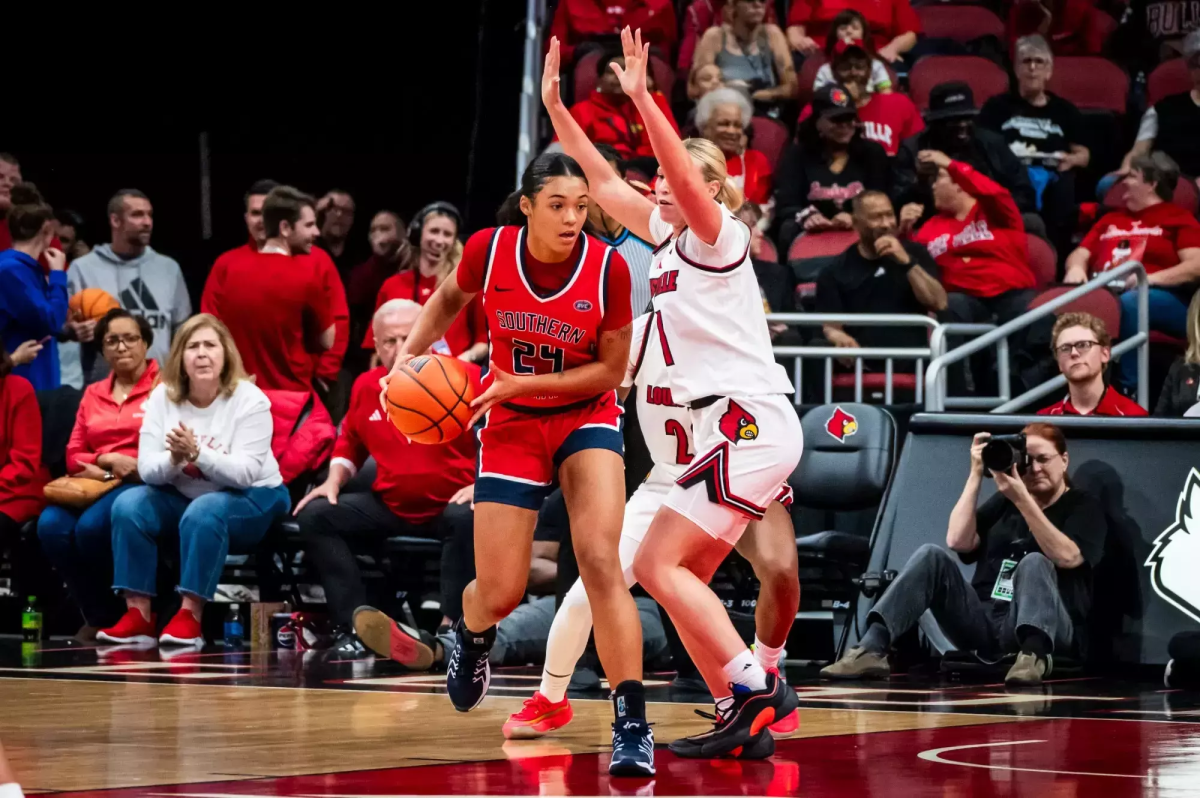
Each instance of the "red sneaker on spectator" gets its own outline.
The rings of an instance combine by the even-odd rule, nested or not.
[[[797,732],[799,727],[799,717],[797,709],[768,727],[771,735],[777,739],[789,737]],[[773,673],[779,679],[786,684],[786,680],[782,676],[778,667],[768,668],[767,673]]]
[[[204,640],[200,623],[190,611],[181,608],[172,619],[165,628],[159,638],[160,645],[196,646],[203,646]]]
[[[97,641],[105,643],[120,644],[148,644],[152,645],[156,643],[156,616],[152,613],[149,619],[145,618],[140,611],[134,608],[129,608],[117,624],[109,628],[101,630],[96,634]]]

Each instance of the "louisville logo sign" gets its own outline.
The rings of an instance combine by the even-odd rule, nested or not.
[[[1200,622],[1200,548],[1200,471],[1194,468],[1190,472],[1178,500],[1175,521],[1155,539],[1153,549],[1145,564],[1151,571],[1151,583],[1156,593],[1166,601],[1193,619]]]
[[[858,429],[858,424],[855,416],[845,411],[838,405],[826,424],[826,430],[829,434],[843,444],[847,438],[857,433]]]

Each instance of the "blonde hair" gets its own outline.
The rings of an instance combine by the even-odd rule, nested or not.
[[[186,320],[175,333],[171,348],[159,378],[167,388],[168,400],[180,405],[190,395],[190,383],[184,365],[184,353],[192,336],[201,329],[211,329],[216,333],[224,351],[224,363],[220,376],[220,395],[228,397],[232,395],[240,381],[250,379],[244,369],[242,360],[228,328],[216,317],[203,312]]]
[[[463,254],[464,248],[462,242],[456,238],[438,263],[436,274],[436,286],[440,287],[447,277],[451,275],[458,266]]]
[[[731,211],[737,212],[743,202],[743,193],[728,176],[725,156],[717,145],[709,140],[701,138],[689,138],[683,141],[683,145],[696,163],[700,166],[706,182],[716,181],[722,185],[715,198]]]
[[[1189,363],[1200,363],[1200,289],[1193,296],[1188,306],[1187,321],[1187,331],[1188,345],[1185,355],[1185,361]]]

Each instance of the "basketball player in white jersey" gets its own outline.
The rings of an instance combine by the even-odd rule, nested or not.
[[[741,204],[741,192],[729,181],[723,155],[712,142],[696,139],[681,141],[646,88],[647,47],[628,28],[622,32],[625,66],[612,65],[624,91],[640,112],[659,166],[653,203],[616,177],[562,103],[558,87],[559,47],[553,38],[543,74],[542,96],[564,150],[579,162],[588,178],[590,198],[640,238],[658,243],[650,273],[654,319],[651,336],[661,348],[674,401],[690,408],[696,457],[670,490],[634,559],[633,575],[669,614],[682,640],[717,701],[717,718],[711,731],[673,742],[670,749],[680,757],[710,758],[730,755],[739,749],[773,747],[766,728],[798,708],[797,694],[773,673],[768,673],[745,645],[707,582],[753,520],[759,520],[801,458],[803,432],[788,395],[793,391],[785,372],[774,360],[759,289],[749,256],[750,230],[731,213]]]
[[[678,478],[687,470],[693,456],[690,411],[674,402],[667,381],[667,368],[650,326],[655,315],[646,314],[634,321],[628,371],[621,392],[634,390],[640,428],[653,462],[653,469],[626,504],[618,555],[629,586],[633,585],[632,563],[651,522]],[[765,670],[778,672],[778,662],[800,602],[794,529],[787,508],[792,494],[786,484],[781,487],[779,501],[772,502],[763,521],[752,523],[736,549],[751,563],[762,584],[757,609],[756,657]],[[556,613],[547,644],[546,657],[540,689],[503,726],[508,739],[535,739],[568,724],[574,715],[565,694],[577,661],[586,647],[592,624],[592,612],[582,580],[576,580]],[[769,726],[773,736],[787,737],[799,728],[797,711]],[[740,757],[753,758],[758,751],[749,746]]]

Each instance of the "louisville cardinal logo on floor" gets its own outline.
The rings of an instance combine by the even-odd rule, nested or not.
[[[846,438],[857,433],[858,425],[855,417],[838,406],[826,424],[826,429],[829,434],[840,442],[844,443]]]
[[[727,411],[719,419],[719,430],[727,439],[736,444],[744,440],[755,440],[758,436],[759,432],[755,418],[733,400],[729,399]]]

